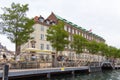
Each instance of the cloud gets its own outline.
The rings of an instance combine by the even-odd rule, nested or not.
[[[97,34],[98,35],[103,37],[106,41],[106,43],[117,47],[120,48],[119,42],[120,40],[119,36],[120,24],[120,8],[119,10],[120,4],[119,6],[120,0],[33,0],[35,1],[29,0],[1,0],[0,3],[0,7],[9,6],[13,2],[25,4],[29,4],[29,12],[27,13],[29,17],[33,17],[37,15],[37,16],[41,15],[46,18],[52,12],[53,12],[58,15],[78,25],[84,27],[82,28],[88,29],[86,30],[92,29],[93,33]],[[1,9],[0,11],[1,13]]]

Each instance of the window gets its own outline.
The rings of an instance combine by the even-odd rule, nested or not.
[[[74,34],[74,29],[72,29],[72,33]]]
[[[35,48],[35,45],[36,41],[32,40],[31,43],[31,47],[34,48]]]
[[[52,25],[55,25],[55,22],[53,20]]]
[[[67,26],[64,26],[64,30],[67,31]]]
[[[46,47],[47,50],[51,49],[50,48],[49,44],[47,44]]]
[[[40,34],[40,39],[43,40],[44,40],[44,34]]]
[[[46,24],[48,24],[49,26],[50,23],[49,19],[48,21],[47,19]]]
[[[32,33],[31,38],[34,39],[35,37],[34,33],[33,35]]]
[[[74,30],[74,34],[76,34],[76,30]]]
[[[70,27],[68,27],[68,32],[70,32]]]
[[[70,28],[66,26],[66,31],[70,30],[68,29]]]
[[[84,36],[84,34],[82,30],[81,32],[81,36]]]
[[[69,34],[68,40],[71,41],[71,36]]]
[[[79,35],[79,31],[77,31],[78,33],[77,34]]]
[[[34,48],[35,48],[35,43],[31,43],[31,47]]]
[[[41,31],[44,31],[44,26],[39,27],[41,28]]]
[[[70,33],[72,33],[72,28],[70,28]]]
[[[79,36],[81,33],[82,32],[79,32]]]
[[[69,43],[68,48],[69,49],[71,49],[71,45]]]
[[[44,20],[41,16],[39,19],[40,22],[44,22]]]
[[[44,50],[44,44],[40,44],[40,49],[43,50]]]
[[[73,39],[72,35],[70,38],[70,41],[74,40]]]

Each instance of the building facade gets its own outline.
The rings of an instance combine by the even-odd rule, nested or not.
[[[97,41],[98,42],[105,42],[105,40],[101,37],[93,33],[92,32],[82,28],[82,27],[79,26],[69,21],[58,16],[53,13],[51,13],[51,15],[46,19],[44,19],[41,15],[40,17],[36,16],[34,19],[36,23],[33,26],[33,27],[35,31],[32,34],[31,32],[31,36],[33,39],[28,41],[27,43],[21,46],[22,53],[23,52],[27,50],[30,51],[38,51],[40,53],[44,53],[48,51],[52,51],[51,52],[55,50],[52,47],[50,42],[46,40],[47,28],[48,30],[50,26],[56,24],[57,24],[58,21],[61,20],[64,22],[65,22],[65,24],[64,29],[69,33],[69,37],[68,40],[71,41],[72,41],[73,37],[72,36],[73,34],[77,34],[81,35],[85,38],[90,41],[93,40]],[[73,55],[74,56],[75,56],[79,58],[79,55],[76,55],[75,52],[70,50],[70,46],[69,45],[65,51],[63,51],[63,53],[64,55],[69,56],[74,59]],[[83,55],[81,53],[81,56],[87,55],[85,57],[89,56],[88,55],[87,53]]]
[[[11,59],[14,57],[14,52],[12,51],[10,51],[4,46],[0,43],[0,61],[1,63],[3,59],[3,55],[7,56],[6,57],[6,59],[10,60]]]

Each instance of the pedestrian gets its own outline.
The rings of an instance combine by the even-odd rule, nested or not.
[[[4,62],[7,62],[7,58],[5,54],[1,55],[3,56]]]
[[[36,57],[33,53],[31,56],[31,60],[34,61],[36,60]]]
[[[4,53],[3,55],[3,59],[7,59],[6,55]]]

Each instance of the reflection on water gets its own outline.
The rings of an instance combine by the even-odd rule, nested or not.
[[[55,76],[51,77],[51,79],[44,78],[40,77],[36,77],[27,79],[19,79],[22,80],[120,80],[120,70],[112,70],[114,71],[109,71],[97,72],[89,74],[84,74],[80,73],[75,75],[76,76],[69,75],[71,74],[67,75],[62,74],[59,76]]]

